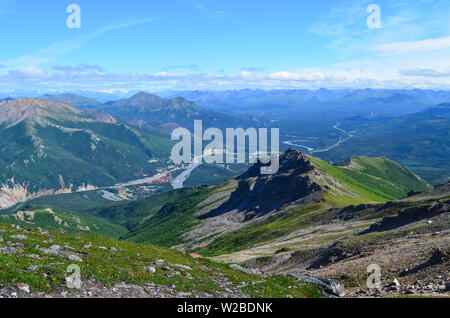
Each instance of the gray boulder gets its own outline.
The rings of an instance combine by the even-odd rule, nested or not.
[[[330,279],[321,277],[317,277],[305,274],[291,274],[288,276],[296,278],[299,281],[312,284],[320,289],[326,296],[331,297],[341,297],[345,296],[345,292],[344,287],[340,282],[334,279]]]

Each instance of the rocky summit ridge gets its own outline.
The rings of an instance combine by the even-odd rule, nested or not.
[[[278,210],[284,205],[288,203],[293,204],[299,201],[320,202],[321,198],[322,187],[317,184],[310,176],[310,174],[319,174],[312,163],[306,156],[299,152],[292,149],[289,149],[279,156],[279,170],[274,174],[265,175],[260,173],[260,168],[264,165],[260,161],[254,165],[247,171],[236,178],[238,184],[236,189],[231,195],[228,201],[221,206],[205,216],[206,217],[216,216],[222,213],[233,210],[237,210],[246,214],[246,220],[262,216],[270,212]]]

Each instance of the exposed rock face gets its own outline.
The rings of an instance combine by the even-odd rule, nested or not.
[[[12,206],[18,202],[22,202],[26,200],[28,196],[28,191],[24,188],[20,186],[16,185],[13,187],[9,187],[5,185],[3,185],[0,189],[0,208],[6,208]]]
[[[88,184],[84,184],[76,188],[72,185],[70,185],[67,187],[62,186],[60,189],[41,189],[36,192],[31,192],[23,185],[15,184],[13,179],[11,184],[0,184],[0,209],[3,209],[11,207],[18,203],[43,196],[57,194],[63,194],[75,192],[81,192],[85,191],[94,190],[98,188]]]
[[[103,111],[86,111],[86,113],[92,116],[93,120],[105,123],[113,123],[111,124],[117,123],[117,120],[113,117],[107,113]]]
[[[287,174],[295,174],[297,175],[306,173],[313,170],[314,168],[313,164],[309,160],[308,158],[301,153],[291,148],[289,148],[286,152],[281,154],[279,158],[279,169],[275,175],[261,175],[260,172],[262,166],[265,166],[260,161],[254,165],[247,171],[237,178],[239,180],[243,180],[249,178],[256,178],[254,177],[262,178],[266,177],[266,179],[273,176],[281,176]]]
[[[95,121],[114,124],[118,121],[106,112],[100,111],[82,111],[67,104],[54,101],[29,98],[24,99],[0,101],[0,124],[6,123],[9,127],[13,126],[23,121],[31,120],[35,122],[39,122],[42,125],[47,125],[52,123],[47,121],[47,118],[52,118],[57,120],[80,121]]]
[[[397,215],[390,217],[386,217],[381,221],[372,225],[370,228],[360,234],[361,235],[374,232],[379,232],[386,231],[394,229],[416,222],[426,219],[429,219],[441,214],[450,212],[450,200],[439,202],[429,205],[423,205],[402,210]]]
[[[87,120],[83,112],[67,104],[50,101],[46,101],[29,98],[5,101],[0,102],[0,124],[5,123],[9,124],[11,126],[28,119],[33,119],[38,121],[44,118],[49,117],[62,120],[64,119],[77,120]]]
[[[213,217],[234,210],[245,213],[246,220],[261,216],[273,211],[280,209],[284,204],[297,202],[299,200],[321,201],[320,195],[322,188],[312,180],[307,174],[313,173],[314,167],[310,161],[301,153],[291,149],[287,151],[280,155],[280,167],[277,173],[272,175],[260,175],[260,169],[263,164],[259,162],[242,175],[236,178],[239,181],[237,189],[233,192],[228,200],[218,208],[203,216],[203,218]]]

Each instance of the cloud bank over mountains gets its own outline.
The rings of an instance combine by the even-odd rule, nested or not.
[[[54,66],[51,71],[33,67],[8,71],[0,74],[0,91],[23,89],[45,89],[50,87],[55,90],[76,89],[100,90],[107,89],[117,89],[134,90],[138,89],[159,90],[174,89],[178,90],[207,89],[233,89],[252,88],[271,89],[308,88],[312,89],[319,88],[413,88],[450,89],[450,68],[425,68],[415,67],[396,69],[382,69],[378,71],[360,70],[362,69],[328,70],[283,71],[271,72],[247,71],[243,70],[235,73],[209,73],[159,72],[147,74],[143,73],[114,73],[105,71],[101,66],[87,65],[79,65],[71,66]]]

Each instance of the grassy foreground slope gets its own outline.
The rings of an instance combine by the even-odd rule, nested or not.
[[[119,238],[127,232],[125,228],[119,225],[111,223],[105,219],[86,214],[73,213],[54,208],[39,206],[29,205],[24,207],[19,211],[13,214],[0,216],[0,222],[8,224],[18,225],[22,227],[30,227],[35,228],[39,227],[45,229],[63,231],[69,233],[74,233],[83,232],[93,234],[102,235],[114,238]]]
[[[263,277],[232,269],[226,265],[214,263],[208,260],[195,259],[188,255],[170,249],[121,241],[87,234],[63,234],[59,231],[43,232],[38,229],[29,230],[0,223],[0,287],[10,286],[8,290],[0,290],[4,294],[9,298],[11,291],[16,290],[22,296],[31,296],[44,297],[48,295],[59,297],[69,292],[71,296],[89,297],[86,289],[95,284],[96,288],[92,290],[94,297],[103,295],[96,294],[102,289],[114,295],[121,287],[125,289],[124,297],[130,297],[130,293],[136,289],[142,292],[142,297],[195,297],[199,296],[220,297],[228,296],[241,297],[321,297],[321,293],[314,287],[280,275],[276,276]],[[70,264],[77,264],[81,270],[82,291],[67,290],[66,285],[67,269]],[[23,294],[23,288],[29,288],[31,294]]]
[[[135,242],[148,242],[155,244],[169,247],[183,243],[182,235],[191,229],[196,225],[200,223],[195,214],[200,203],[208,198],[217,187],[204,187],[196,190],[179,200],[165,204],[160,210],[147,220],[127,234],[124,239]]]

